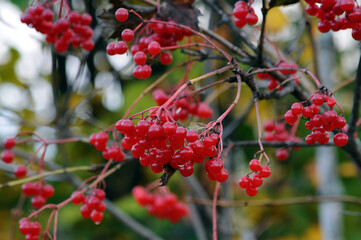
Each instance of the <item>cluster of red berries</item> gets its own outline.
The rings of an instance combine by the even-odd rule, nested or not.
[[[285,141],[290,141],[299,142],[302,140],[301,139],[297,137],[290,134],[287,130],[284,122],[279,123],[275,123],[272,121],[266,121],[264,125],[265,134],[263,139],[268,142],[275,141],[280,141],[284,142]],[[276,150],[276,158],[280,161],[284,161],[288,159],[289,155],[289,150],[286,148],[281,148]],[[298,150],[300,148],[293,148]]]
[[[182,176],[187,177],[193,174],[194,170],[193,165],[196,163],[200,164],[204,161],[206,157],[212,158],[216,156],[218,152],[217,146],[219,139],[219,135],[215,133],[206,133],[199,135],[197,131],[179,126],[174,122],[164,120],[163,122],[156,117],[150,120],[142,119],[135,125],[130,119],[120,120],[116,123],[116,129],[126,136],[121,141],[122,149],[130,150],[134,158],[138,158],[141,165],[146,166],[150,166],[153,172],[158,173],[163,172],[163,166],[168,164],[174,169],[178,169]],[[213,160],[208,160],[212,162],[207,165],[212,165]],[[225,174],[224,169],[221,174]]]
[[[361,40],[361,26],[359,22],[361,21],[361,7],[353,0],[321,0],[323,1],[315,0],[305,0],[308,4],[306,8],[306,12],[311,16],[315,16],[319,19],[318,26],[319,31],[323,33],[329,32],[330,30],[335,31],[343,30],[348,29],[352,29],[352,37],[356,40]]]
[[[302,103],[295,103],[291,106],[291,110],[287,111],[285,115],[285,119],[291,126],[297,121],[299,116],[303,116],[304,118],[309,119],[305,125],[306,129],[311,130],[313,132],[305,137],[305,142],[310,145],[314,144],[316,141],[320,144],[327,144],[329,141],[329,136],[327,132],[331,132],[335,129],[343,129],[346,124],[346,120],[342,115],[338,115],[336,111],[333,110],[334,105],[336,104],[336,100],[326,91],[319,91],[312,95],[312,105],[308,100],[303,104],[307,105],[304,107]],[[341,147],[347,144],[348,138],[345,133],[337,133],[334,137],[333,141],[336,145]],[[325,102],[330,109],[321,114],[319,112],[319,107],[324,104]]]
[[[53,186],[52,186],[48,184],[44,184],[40,181],[41,182],[28,182],[23,184],[22,187],[22,191],[24,195],[28,197],[32,197],[31,199],[31,203],[34,208],[40,208],[46,204],[47,199],[53,196],[55,191],[54,190]]]
[[[5,138],[3,145],[6,150],[2,152],[1,156],[1,160],[6,163],[12,163],[14,159],[14,155],[12,151],[10,150],[16,145],[16,141],[15,138],[7,138],[6,140]],[[26,176],[27,172],[27,170],[26,166],[22,165],[20,165],[16,167],[14,173],[17,178],[21,178]]]
[[[263,166],[261,166],[260,161],[257,159],[252,159],[249,164],[249,167],[252,172],[252,173],[251,173],[246,176],[241,177],[239,181],[239,186],[245,190],[247,194],[248,195],[252,197],[256,195],[258,193],[258,189],[263,183],[263,178],[267,178],[271,175],[271,171],[269,167],[267,165]],[[251,174],[253,173],[253,174],[252,178],[248,176]]]
[[[160,219],[168,219],[172,223],[177,223],[181,219],[187,216],[189,212],[188,207],[184,204],[178,201],[177,195],[170,193],[157,193],[153,194],[149,192],[144,188],[140,186],[135,186],[132,191],[132,195],[139,205],[145,207],[150,215],[152,215]]]
[[[39,236],[41,231],[41,225],[37,222],[32,222],[27,218],[22,218],[19,222],[19,229],[21,234],[25,235],[25,239],[28,240],[39,240]]]
[[[173,109],[173,118],[176,120],[186,120],[190,114],[194,116],[197,116],[201,118],[209,118],[213,115],[213,111],[207,104],[203,102],[199,102],[199,103],[194,102],[194,98],[191,96],[186,96],[188,97],[183,97],[175,100],[173,104],[170,106],[175,106]],[[153,98],[159,106],[163,105],[164,103],[168,101],[171,96],[167,94],[162,90],[161,89],[157,89],[152,93]]]
[[[269,74],[270,73],[264,72],[266,73],[260,73],[256,74],[257,77],[262,80],[265,80],[269,79],[268,86],[267,86],[269,90],[273,90],[277,88],[280,84],[277,79],[276,79]],[[300,84],[300,80],[297,78],[295,78],[295,73],[298,71],[294,70],[280,70],[281,73],[285,75],[289,75],[290,78],[294,78],[294,80],[298,85]],[[283,68],[298,68],[298,65],[294,63],[288,63],[283,61],[276,66],[276,67]],[[281,90],[282,88],[278,89]]]
[[[234,6],[233,13],[233,14],[235,18],[235,25],[239,28],[243,28],[246,24],[253,25],[254,25],[258,22],[258,18],[254,11],[254,10],[252,6],[248,6],[246,2],[242,1],[237,1]]]
[[[93,133],[90,137],[90,143],[95,146],[98,151],[102,151],[103,157],[107,160],[113,160],[117,162],[124,160],[125,155],[121,148],[115,143],[111,146],[107,148],[107,144],[109,137],[107,133],[103,131],[102,131],[98,133]]]
[[[89,26],[92,21],[92,16],[86,13],[82,15],[75,11],[71,11],[65,18],[61,18],[54,22],[54,14],[51,9],[41,4],[37,4],[36,6],[28,8],[26,12],[21,17],[21,21],[29,26],[34,28],[41,33],[46,34],[46,42],[55,44],[55,49],[59,52],[65,52],[71,43],[73,48],[81,47],[88,51],[92,50],[94,47],[94,43],[91,38],[93,35],[93,29]]]
[[[136,42],[134,42],[131,48],[131,53],[133,56],[134,61],[138,66],[135,67],[133,74],[137,79],[146,79],[152,74],[152,67],[148,64],[156,58],[159,58],[160,63],[164,65],[170,65],[173,59],[172,55],[167,51],[162,51],[162,48],[170,46],[176,46],[178,41],[182,40],[184,36],[190,36],[192,33],[179,27],[175,26],[175,22],[169,21],[169,24],[158,23],[154,22],[148,23],[146,27],[147,36],[140,37]],[[128,49],[127,42],[132,42],[134,38],[134,31],[128,29],[124,29],[121,34],[123,41],[109,43],[107,47],[107,52],[109,55],[122,54],[126,53]],[[119,22],[124,22],[128,20],[129,13],[127,9],[119,8],[114,15]]]
[[[106,209],[106,205],[103,201],[105,198],[105,194],[104,190],[100,189],[94,189],[91,193],[91,194],[85,197],[83,193],[79,191],[74,191],[71,197],[73,205],[74,204],[82,204],[80,211],[84,219],[88,219],[89,217],[96,225],[100,224],[103,218],[103,213]]]

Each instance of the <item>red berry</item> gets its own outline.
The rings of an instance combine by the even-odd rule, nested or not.
[[[248,195],[252,197],[255,196],[258,192],[258,188],[251,187],[249,187],[247,188],[246,189],[247,196]]]
[[[228,178],[229,174],[227,170],[224,168],[222,168],[220,172],[215,176],[215,180],[219,182],[225,182]]]
[[[157,41],[155,41],[151,42],[148,46],[148,52],[152,55],[154,56],[155,55],[159,54],[161,50],[161,46],[160,45]]]
[[[250,184],[250,178],[247,176],[242,176],[244,177],[240,178],[239,182],[239,186],[242,188],[247,189],[245,188],[249,188]]]
[[[318,106],[322,105],[324,103],[324,99],[322,94],[318,93],[316,93],[312,98],[313,103]]]
[[[334,139],[333,140],[336,146],[342,147],[346,145],[348,141],[348,136],[344,133],[337,133],[334,137]]]
[[[129,15],[129,13],[127,9],[123,8],[119,8],[119,10],[118,8],[115,14],[116,19],[120,22],[124,22],[128,19]]]
[[[14,155],[12,151],[10,150],[6,150],[2,152],[1,157],[2,161],[6,163],[11,163],[14,159]]]
[[[213,110],[205,103],[201,102],[198,106],[197,115],[202,118],[210,118],[213,114]]]
[[[272,132],[273,131],[275,126],[273,121],[267,121],[264,125],[264,130],[268,132]]]
[[[171,53],[167,52],[162,52],[164,53],[161,53],[159,57],[160,61],[160,63],[164,65],[168,65],[172,63],[173,58]]]
[[[26,166],[22,165],[18,165],[20,166],[17,166],[14,173],[17,178],[21,178],[26,176],[27,170]]]
[[[186,139],[188,142],[194,142],[198,140],[198,133],[194,130],[189,130],[188,132],[187,130]]]
[[[137,51],[139,52],[135,53],[134,58],[134,62],[138,65],[144,65],[146,63],[147,59],[147,58],[146,54],[142,51]]]
[[[103,218],[103,213],[95,210],[94,209],[91,213],[91,216],[90,216],[92,220],[96,225],[100,224]]]
[[[45,198],[49,198],[53,196],[55,191],[53,187],[54,186],[52,186],[48,184],[47,184],[43,186],[41,190],[41,195]]]
[[[83,194],[81,192],[77,191],[76,191],[74,192],[73,192],[71,196],[72,202],[74,204],[78,204],[83,203],[85,198]]]
[[[134,33],[133,31],[129,29],[125,29],[121,34],[122,38],[125,42],[129,42],[133,40],[134,38]]]
[[[346,121],[344,117],[342,116],[337,116],[337,117],[334,123],[335,127],[336,128],[341,129],[346,125]]]
[[[302,113],[303,109],[303,107],[301,103],[294,103],[291,107],[291,109],[294,115],[297,115]]]
[[[39,208],[43,206],[44,206],[44,205],[46,201],[46,200],[43,196],[39,195],[34,196],[31,200],[31,203],[34,208]]]
[[[253,170],[251,171],[256,172],[260,170],[261,168],[260,162],[256,159],[252,159],[249,164],[250,170]]]
[[[120,41],[116,43],[114,47],[115,53],[115,54],[119,54],[121,55],[127,52],[128,48],[127,44],[123,41]]]
[[[285,115],[285,119],[287,123],[291,125],[295,124],[298,118],[297,115],[294,114],[292,110],[288,110]]]
[[[113,43],[109,43],[107,46],[106,50],[109,55],[115,55],[116,53],[115,47],[115,43],[111,42]]]
[[[287,149],[283,148],[279,149],[276,152],[276,158],[280,161],[284,161],[288,159],[289,155],[289,153]]]
[[[267,166],[262,166],[260,170],[259,171],[259,176],[263,178],[266,178],[270,176],[271,175],[271,171],[269,167]]]
[[[250,180],[250,186],[256,188],[261,186],[263,182],[263,179],[257,174],[255,174]]]
[[[4,146],[6,149],[10,149],[14,147],[16,143],[16,142],[15,138],[8,138],[4,140]]]

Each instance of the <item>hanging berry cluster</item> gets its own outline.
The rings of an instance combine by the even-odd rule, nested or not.
[[[148,214],[152,215],[160,219],[168,219],[172,223],[176,223],[189,214],[189,210],[187,206],[179,201],[176,195],[169,192],[161,192],[152,194],[145,189],[141,186],[137,186],[132,189],[132,194],[137,203],[141,206],[146,207]]]
[[[153,18],[147,22],[143,21],[140,25],[138,25],[134,31],[130,29],[126,29],[122,31],[121,36],[123,41],[113,42],[109,43],[107,47],[107,53],[110,55],[122,54],[126,53],[128,49],[127,42],[132,42],[131,51],[134,61],[138,66],[135,67],[133,74],[137,79],[146,79],[151,75],[152,71],[151,65],[156,58],[158,58],[160,63],[164,65],[169,65],[172,61],[172,56],[170,52],[166,51],[167,47],[170,49],[177,49],[173,46],[177,46],[177,42],[181,41],[186,36],[192,36],[191,32],[176,26],[176,23],[172,21],[168,21],[168,24],[157,22],[158,18]],[[119,8],[114,15],[119,22],[124,22],[128,20],[129,13],[127,9]],[[145,28],[140,31],[147,33],[143,37],[141,33],[134,41],[135,32],[142,27],[145,22]],[[137,13],[136,15],[141,18]]]
[[[47,199],[53,196],[55,191],[53,187],[52,186],[48,184],[44,184],[44,180],[37,182],[28,182],[23,184],[22,186],[22,190],[23,194],[27,197],[32,197],[31,199],[31,203],[34,208],[40,208],[46,204]]]
[[[41,225],[37,222],[32,222],[27,218],[22,218],[19,222],[19,229],[21,234],[25,235],[25,239],[28,240],[39,240],[39,236],[41,232]]]
[[[37,4],[36,6],[28,8],[25,13],[21,17],[21,22],[26,24],[30,27],[35,28],[37,31],[46,35],[46,42],[54,44],[56,51],[61,52],[65,52],[71,44],[74,49],[80,47],[88,51],[92,50],[94,47],[94,43],[91,38],[93,35],[93,29],[89,26],[92,21],[92,17],[87,13],[81,14],[75,11],[68,11],[68,14],[63,18],[61,18],[61,13],[62,9],[60,7],[59,18],[54,23],[54,13],[48,3],[47,5]],[[52,1],[53,5],[56,1]]]
[[[352,37],[357,41],[361,40],[361,27],[360,23],[361,19],[361,9],[358,5],[354,0],[326,0],[322,1],[310,0],[306,0],[307,4],[306,11],[310,16],[315,16],[319,19],[318,26],[319,31],[323,33],[329,32],[330,30],[335,31],[350,29],[352,29]]]
[[[256,76],[261,80],[269,80],[267,87],[270,91],[276,89],[280,84],[278,80],[270,75],[270,74],[266,72],[264,73],[257,73]],[[290,79],[294,79],[294,80],[298,86],[300,84],[300,80],[295,75],[297,71],[295,70],[280,70],[281,73],[285,75],[289,76]],[[293,63],[289,63],[284,61],[282,61],[278,64],[275,65],[279,68],[298,68],[297,64]],[[282,90],[282,88],[278,89],[281,90]]]
[[[121,141],[122,148],[130,150],[134,158],[139,158],[140,164],[144,166],[150,166],[153,172],[158,173],[163,172],[163,166],[168,164],[174,169],[178,169],[181,175],[187,177],[193,174],[194,170],[193,165],[196,163],[200,164],[208,157],[213,158],[218,152],[216,146],[219,140],[219,136],[215,133],[211,134],[207,133],[200,135],[194,130],[179,126],[174,122],[165,120],[161,121],[156,118],[148,119],[140,119],[136,126],[130,119],[124,120],[119,120],[116,124],[116,129],[126,136]]]
[[[295,103],[291,106],[291,110],[288,110],[285,115],[285,119],[289,125],[293,125],[297,121],[299,116],[302,116],[308,120],[305,125],[306,129],[312,130],[312,133],[306,136],[305,141],[307,144],[312,145],[317,141],[320,144],[327,144],[329,141],[329,136],[327,132],[330,132],[336,129],[342,130],[346,126],[346,121],[343,115],[338,115],[336,111],[333,110],[334,105],[337,104],[336,101],[330,92],[327,89],[321,88],[311,96],[312,100],[312,105],[309,100],[302,103]],[[345,133],[341,132],[336,134],[333,140],[336,146],[342,147],[347,144],[348,138]],[[324,104],[325,102],[329,109],[322,114],[321,115],[319,111],[319,107]]]
[[[240,178],[239,182],[239,186],[246,191],[247,195],[251,196],[251,197],[255,196],[258,192],[258,188],[263,184],[263,178],[267,178],[271,175],[271,171],[269,167],[267,165],[263,166],[261,166],[260,161],[257,159],[252,159],[249,163],[249,167],[252,172],[249,174]],[[253,174],[252,178],[250,175]]]
[[[79,191],[75,191],[72,195],[71,198],[73,204],[82,204],[80,211],[84,219],[86,219],[90,218],[96,225],[100,224],[103,218],[103,213],[106,209],[105,203],[103,201],[105,198],[105,194],[104,190],[100,189],[93,189],[89,195],[85,197],[83,193]]]
[[[248,6],[246,2],[242,1],[237,1],[234,5],[233,14],[235,18],[235,25],[239,28],[243,28],[246,24],[253,25],[257,24],[258,20],[258,18],[252,6],[249,5]]]

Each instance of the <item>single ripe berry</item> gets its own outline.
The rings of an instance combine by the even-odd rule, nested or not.
[[[249,164],[250,170],[253,170],[251,171],[256,172],[260,170],[261,168],[260,162],[256,159],[252,159]]]
[[[134,33],[133,31],[129,29],[125,29],[121,34],[122,38],[125,42],[129,42],[133,40],[134,38]]]
[[[127,9],[123,8],[119,8],[116,12],[115,15],[116,19],[120,22],[124,22],[128,19],[129,15],[129,13]]]
[[[4,140],[4,146],[6,149],[10,149],[14,147],[16,143],[15,138],[8,138]]]
[[[283,161],[287,160],[287,159],[289,155],[289,153],[287,149],[283,148],[279,149],[276,152],[276,157],[279,161]]]
[[[333,140],[336,146],[342,147],[346,145],[348,141],[348,136],[344,133],[337,133],[334,137],[334,139]]]
[[[151,42],[148,46],[148,52],[152,55],[154,56],[155,55],[159,54],[161,50],[161,46],[160,45],[157,41],[155,41]]]
[[[322,105],[324,101],[323,95],[319,93],[316,93],[312,98],[313,103],[318,106]]]
[[[139,52],[135,53],[134,58],[134,62],[138,65],[142,65],[146,64],[147,58],[146,54],[142,51],[137,51]]]
[[[294,115],[297,115],[302,113],[303,109],[303,107],[301,103],[294,103],[291,107],[291,109]]]
[[[18,165],[20,166],[17,166],[14,172],[14,173],[17,178],[21,178],[26,176],[27,170],[26,166],[22,165]]]
[[[92,220],[96,225],[100,224],[103,218],[103,213],[96,210],[94,210],[92,211],[90,216]]]
[[[250,185],[250,180],[248,176],[242,176],[244,177],[240,178],[239,182],[239,186],[244,189],[248,188]]]
[[[171,53],[167,52],[163,52],[162,54],[161,52],[159,59],[161,64],[166,65],[168,65],[172,63],[173,58]]]
[[[10,163],[14,160],[14,156],[13,152],[9,150],[6,150],[2,152],[1,157],[2,161],[6,163]]]
[[[292,110],[288,110],[285,115],[285,119],[288,124],[291,125],[295,124],[298,118],[297,115],[296,116]]]
[[[260,170],[259,171],[258,175],[263,178],[267,178],[268,177],[271,175],[271,171],[269,167],[267,166],[262,166]]]
[[[268,132],[272,132],[274,130],[275,126],[273,121],[267,121],[264,125],[264,130]]]
[[[258,188],[251,187],[249,187],[247,188],[246,189],[247,196],[248,195],[252,197],[255,196],[258,192]]]

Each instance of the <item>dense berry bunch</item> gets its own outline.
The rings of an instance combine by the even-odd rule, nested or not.
[[[189,97],[183,97],[176,100],[174,102],[171,106],[175,107],[172,107],[174,120],[186,120],[190,114],[194,116],[197,116],[201,118],[208,118],[212,117],[213,113],[213,110],[206,103],[202,102],[197,103],[195,102],[193,97],[191,96],[187,96]],[[165,93],[164,91],[160,89],[156,89],[153,93],[153,98],[159,106],[163,105],[171,96]]]
[[[271,171],[269,167],[266,165],[265,166],[261,166],[260,161],[257,159],[252,159],[249,164],[249,168],[253,172],[251,173],[246,176],[241,177],[239,181],[239,186],[244,189],[248,195],[252,197],[256,195],[258,193],[258,189],[263,183],[263,178],[267,178],[271,175]],[[250,178],[250,174],[253,174],[252,178],[251,176]]]
[[[41,181],[39,182],[28,182],[23,184],[22,187],[22,191],[24,195],[28,197],[32,197],[31,199],[31,203],[34,208],[38,208],[42,207],[46,203],[47,199],[53,196],[54,194],[54,189],[51,185],[47,184],[45,184]]]
[[[55,44],[55,49],[59,52],[64,52],[68,49],[70,44],[75,48],[81,47],[88,51],[92,50],[94,47],[94,43],[91,38],[93,35],[93,29],[89,26],[92,21],[92,17],[86,13],[82,15],[75,11],[70,12],[65,18],[60,18],[56,21],[54,21],[54,14],[52,10],[46,6],[38,3],[36,6],[28,8],[26,12],[21,17],[21,21],[29,26],[46,35],[46,42]]]
[[[268,142],[275,141],[283,141],[281,142],[288,141],[299,142],[302,140],[301,139],[289,133],[285,126],[284,122],[279,123],[275,123],[272,121],[266,121],[264,125],[265,134],[263,139]],[[289,149],[285,148],[281,148],[276,150],[276,158],[281,161],[284,161],[288,159],[289,155]]]
[[[79,191],[75,191],[72,195],[71,197],[73,205],[74,204],[82,204],[80,211],[83,217],[83,218],[87,219],[90,218],[96,225],[100,224],[103,218],[103,213],[106,209],[105,203],[103,201],[105,198],[105,194],[104,190],[100,189],[94,189],[89,195],[85,197],[83,193]]]
[[[25,235],[25,239],[28,240],[39,240],[39,236],[41,232],[41,225],[37,222],[32,222],[28,219],[26,218],[22,218],[19,222],[19,229],[21,234]]]
[[[336,104],[336,100],[327,91],[323,91],[319,90],[312,96],[312,105],[309,100],[304,103],[295,103],[292,105],[290,110],[286,112],[285,119],[291,126],[297,121],[298,117],[302,116],[308,120],[305,125],[306,129],[312,130],[312,133],[306,136],[305,141],[307,144],[311,145],[317,142],[320,144],[327,144],[329,141],[329,136],[327,132],[331,132],[335,129],[339,129],[341,130],[345,127],[346,123],[345,119],[342,115],[338,115],[336,111],[333,110],[334,105]],[[348,142],[348,136],[344,133],[339,133],[335,135],[334,140],[335,145],[342,147]],[[319,107],[324,104],[328,106],[329,110],[325,111],[322,115],[319,111]]]
[[[160,219],[169,219],[170,222],[175,223],[179,222],[179,220],[187,216],[189,212],[188,207],[184,204],[178,201],[177,196],[171,193],[157,193],[153,194],[149,192],[144,188],[140,186],[133,187],[132,193],[134,198],[138,204],[146,208],[149,214],[155,216]]]
[[[247,4],[246,2],[242,1],[237,1],[234,6],[233,13],[233,14],[235,18],[235,23],[238,28],[243,28],[246,24],[253,25],[254,25],[258,22],[258,18],[254,11],[253,7],[248,5]]]
[[[319,19],[318,26],[319,31],[323,33],[329,32],[330,30],[335,31],[343,30],[348,29],[352,29],[352,37],[356,40],[361,40],[361,27],[359,22],[361,21],[361,9],[355,1],[351,0],[325,0],[321,1],[311,0],[305,0],[308,4],[306,8],[306,12],[311,16],[315,16]]]
[[[137,65],[132,73],[137,79],[146,79],[151,75],[152,69],[150,65],[156,57],[158,58],[160,63],[164,65],[169,65],[172,61],[172,56],[170,52],[162,50],[163,48],[177,45],[177,42],[182,40],[186,36],[192,35],[192,33],[176,26],[175,22],[169,21],[169,24],[159,23],[156,22],[157,19],[151,19],[149,23],[145,27],[147,31],[141,31],[147,33],[146,35],[137,37],[134,42],[134,31],[127,29],[123,30],[121,34],[123,41],[109,43],[107,47],[107,53],[110,55],[122,54],[126,53],[128,49],[127,42],[132,42],[131,53],[133,56],[134,61]],[[127,21],[129,13],[128,13],[127,9],[121,8],[116,11],[115,16],[118,21],[123,22]],[[152,20],[156,20],[153,23]]]
[[[267,86],[269,90],[273,90],[277,88],[280,84],[276,78],[272,77],[269,73],[265,72],[266,73],[260,73],[256,74],[257,77],[262,80],[269,80],[268,85],[269,86]],[[294,79],[294,80],[298,85],[300,84],[300,80],[296,77],[296,71],[294,70],[280,70],[281,73],[290,77],[290,79]],[[278,66],[275,67],[284,68],[298,68],[297,64],[293,63],[289,63],[283,61],[276,65]],[[281,90],[282,90],[282,88],[278,89]]]
[[[215,133],[210,134],[206,133],[199,135],[195,130],[189,129],[179,126],[174,122],[164,120],[159,122],[157,118],[151,119],[141,119],[136,125],[130,120],[119,120],[116,124],[116,129],[126,136],[121,140],[122,148],[130,151],[134,158],[139,158],[140,164],[144,166],[150,166],[153,172],[158,173],[162,172],[165,165],[169,165],[174,169],[178,169],[181,175],[187,177],[193,174],[194,170],[193,165],[202,163],[207,157],[212,158],[216,156],[218,152],[217,146],[219,139],[219,135]],[[224,170],[222,170],[224,175]]]

